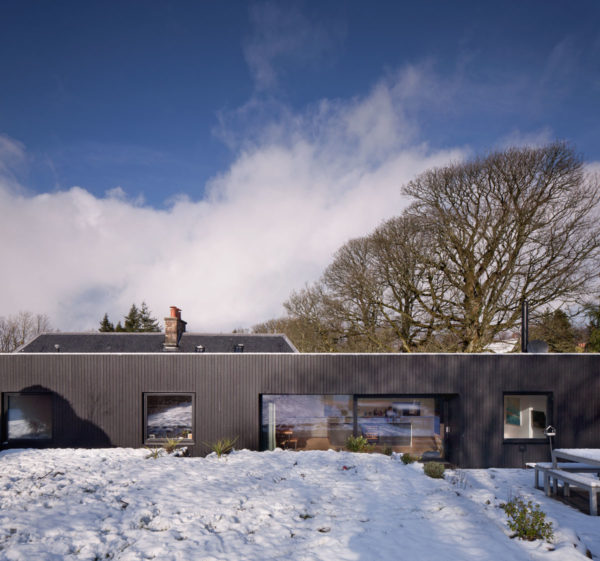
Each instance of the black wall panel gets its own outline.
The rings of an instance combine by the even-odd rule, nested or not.
[[[194,455],[204,454],[208,450],[201,444],[226,436],[239,436],[238,446],[256,449],[260,446],[260,394],[433,394],[448,396],[452,449],[449,453],[452,460],[464,467],[521,466],[527,461],[548,459],[548,443],[507,443],[503,441],[503,392],[549,392],[553,395],[551,419],[558,432],[555,444],[564,447],[600,447],[600,355],[542,355],[522,354],[504,355],[416,354],[412,355],[274,354],[72,354],[0,354],[0,392],[31,391],[52,391],[55,397],[53,446],[115,446],[138,447],[142,445],[144,392],[194,392],[196,396]],[[6,435],[2,424],[2,442]]]

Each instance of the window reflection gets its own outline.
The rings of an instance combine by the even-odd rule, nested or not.
[[[271,395],[263,396],[262,419],[263,432],[267,443],[267,448],[272,449],[276,447],[313,450],[325,450],[330,448],[343,447],[348,436],[352,435],[353,427],[353,418],[352,411],[353,407],[352,396],[346,395]]]
[[[378,452],[388,448],[398,452],[408,452],[420,455],[426,452],[443,455],[443,427],[438,409],[438,401],[434,398],[384,396],[375,398],[349,395],[263,395],[262,400],[262,429],[265,446],[269,449],[280,448],[313,450],[324,449],[343,449],[350,435],[363,436]]]
[[[193,415],[193,406],[192,395],[180,395],[146,394],[146,440],[164,439],[173,438],[183,438],[192,439],[193,435],[192,421]]]
[[[52,438],[52,398],[50,394],[44,395],[7,395],[7,436],[8,440],[43,440]]]
[[[437,452],[442,456],[442,427],[439,414],[436,410],[436,398],[402,397],[394,398],[383,397],[379,398],[357,398],[357,417],[358,433],[366,438],[371,443],[381,448],[389,446],[395,451],[408,452],[418,455],[428,452]]]

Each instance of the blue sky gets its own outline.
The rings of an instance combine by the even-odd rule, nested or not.
[[[40,2],[7,0],[0,5],[0,205],[6,237],[14,238],[14,247],[1,249],[3,260],[26,260],[27,279],[5,281],[0,316],[24,309],[47,312],[59,328],[92,328],[106,310],[117,320],[133,301],[146,300],[159,317],[171,303],[183,307],[198,329],[224,329],[251,324],[282,313],[281,303],[292,290],[317,277],[337,247],[350,237],[363,234],[404,207],[398,192],[401,184],[428,167],[514,144],[538,144],[559,138],[572,142],[591,166],[600,159],[600,5],[597,1],[441,2],[128,2]],[[47,272],[59,266],[72,280],[47,280]],[[22,223],[37,224],[24,235]]]

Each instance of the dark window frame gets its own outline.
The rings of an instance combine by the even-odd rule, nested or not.
[[[149,446],[156,445],[162,445],[167,442],[168,438],[148,438],[147,410],[148,398],[150,396],[180,396],[191,397],[192,407],[191,423],[192,427],[192,439],[184,438],[178,444],[178,446],[190,446],[195,444],[196,432],[196,408],[195,410],[196,397],[195,392],[143,392],[143,398],[142,439],[143,445]]]
[[[553,425],[554,421],[553,416],[553,391],[538,391],[517,390],[513,391],[503,391],[501,398],[501,424],[502,444],[547,444],[548,440],[547,437],[526,437],[508,438],[504,437],[505,413],[505,407],[504,402],[506,396],[546,396],[546,426]]]
[[[17,445],[27,445],[28,447],[45,446],[52,443],[54,439],[55,411],[55,402],[53,392],[26,392],[12,391],[12,392],[2,392],[2,425],[1,430],[3,443],[10,446]],[[9,398],[14,397],[42,397],[42,396],[50,398],[51,424],[49,437],[33,438],[13,438],[9,439],[8,426]]]

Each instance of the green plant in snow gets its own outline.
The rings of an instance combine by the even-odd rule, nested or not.
[[[424,465],[424,473],[432,478],[443,478],[444,474],[445,468],[443,464],[439,462],[426,462]]]
[[[353,437],[355,436],[349,436],[346,441],[346,447],[349,451],[354,452],[367,452],[372,451],[374,447],[373,445],[369,445],[368,441],[365,437],[361,436]]]
[[[540,508],[539,504],[533,505],[532,501],[525,502],[522,498],[517,497],[512,499],[503,507],[508,517],[508,525],[518,538],[530,541],[541,539],[551,542],[553,538],[553,528],[551,522],[546,522],[546,515]]]
[[[401,459],[401,460],[405,465],[413,463],[419,459],[419,457],[418,456],[414,456],[409,453],[403,453]]]
[[[386,446],[383,450],[383,454],[388,456],[392,456],[393,454],[393,450],[391,446]]]
[[[211,443],[203,443],[218,455],[216,456],[220,458],[220,457],[228,454],[234,449],[234,445],[238,439],[237,435],[235,438],[223,438]]]
[[[162,449],[158,447],[154,447],[152,448],[148,448],[146,449],[150,452],[149,453],[146,457],[146,459],[157,459],[161,456]]]
[[[163,446],[163,447],[169,455],[170,454],[174,452],[179,444],[181,443],[182,439],[180,438],[167,438]]]

